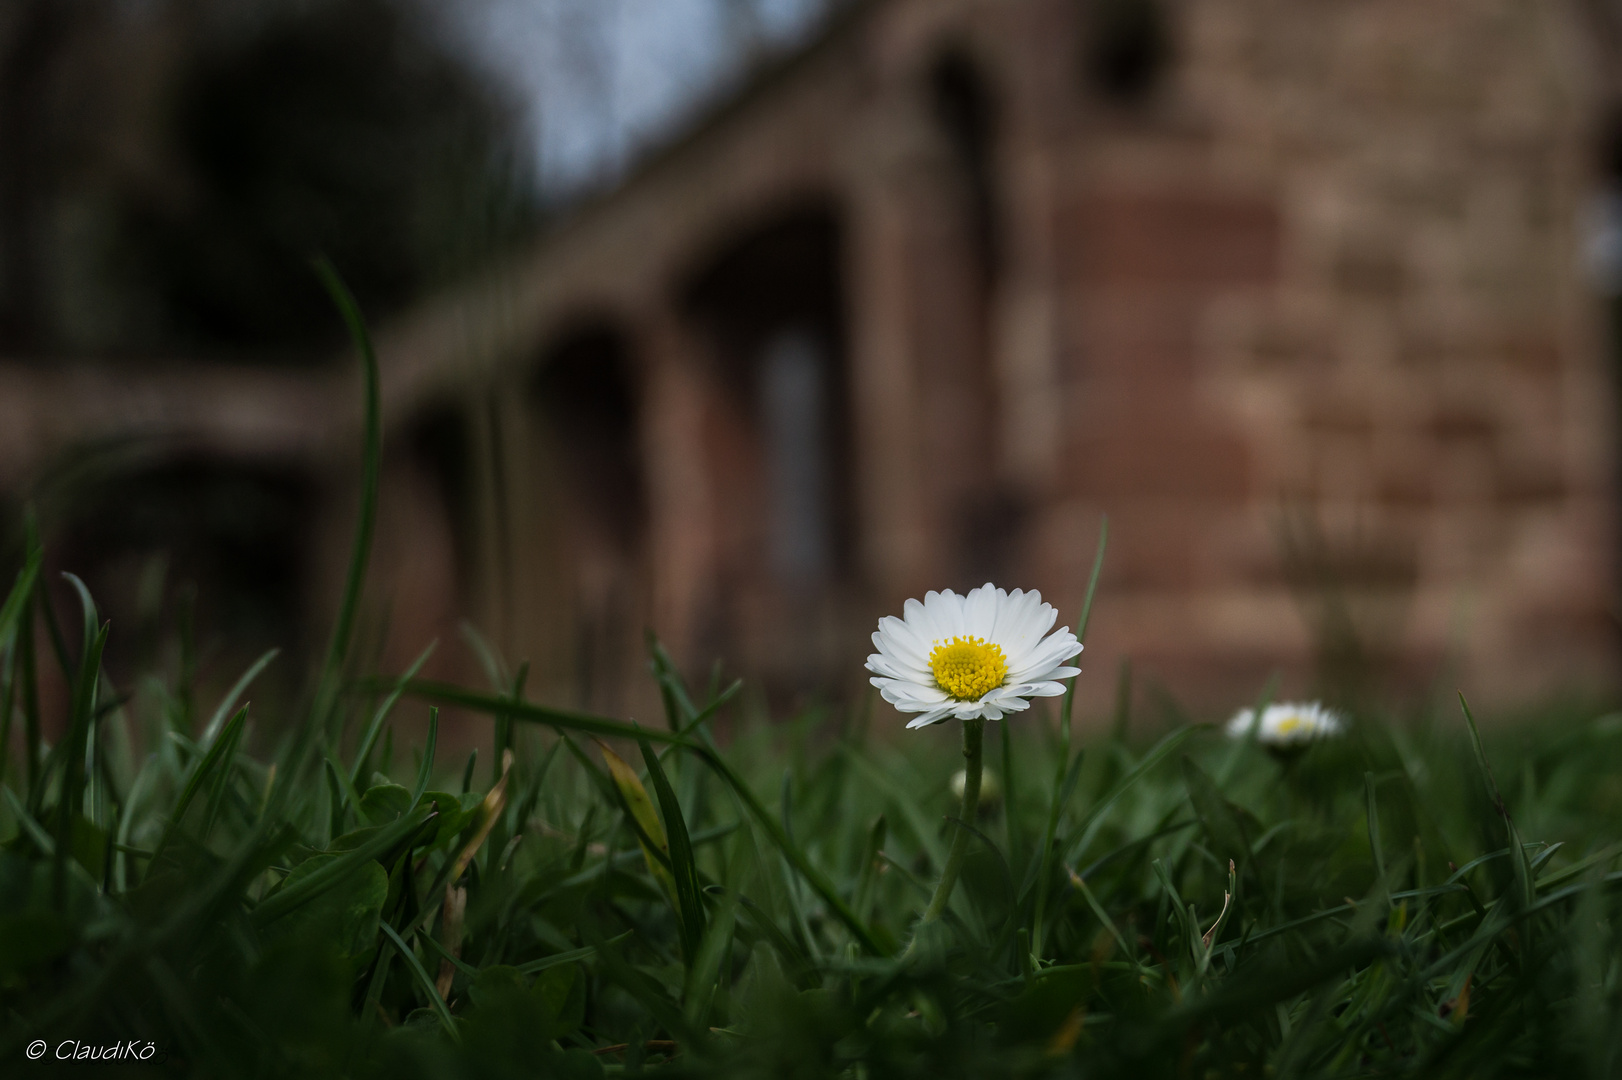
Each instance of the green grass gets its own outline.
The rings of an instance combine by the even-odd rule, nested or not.
[[[1284,763],[1206,726],[1118,714],[1107,729],[1036,710],[989,730],[987,761],[998,786],[974,822],[956,822],[948,782],[959,761],[955,730],[875,735],[902,720],[878,702],[769,724],[738,716],[725,748],[710,733],[737,688],[691,689],[654,642],[649,659],[668,713],[657,729],[526,702],[523,673],[494,670],[484,691],[357,673],[350,650],[376,500],[376,369],[352,304],[328,275],[362,345],[368,382],[368,482],[338,628],[298,715],[257,717],[246,677],[207,720],[190,721],[190,686],[155,682],[128,698],[98,664],[109,631],[81,586],[82,626],[43,634],[46,588],[35,543],[0,614],[0,735],[24,752],[0,764],[0,1059],[8,1076],[71,1070],[58,1048],[154,1045],[153,1059],[96,1063],[101,1070],[214,1076],[587,1077],[609,1073],[744,1077],[1133,1076],[1612,1076],[1622,1064],[1616,862],[1622,846],[1622,718],[1549,711],[1537,725],[1489,727],[1484,744],[1462,710],[1440,709],[1396,723],[1360,715],[1349,734]],[[436,758],[435,723],[424,747],[400,748],[389,734],[393,717],[437,704],[489,716],[496,764]],[[968,827],[974,842],[943,920],[917,923],[953,838]],[[72,695],[62,737],[45,746],[38,690],[42,664],[57,664]],[[24,1048],[40,1038],[47,1055],[28,1065]]]

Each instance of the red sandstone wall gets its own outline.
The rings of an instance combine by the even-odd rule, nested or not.
[[[1121,658],[1189,700],[1217,711],[1251,696],[1272,669],[1292,692],[1311,686],[1316,624],[1339,601],[1382,677],[1412,687],[1443,676],[1493,701],[1615,683],[1613,425],[1595,302],[1578,275],[1577,232],[1602,95],[1578,4],[1401,0],[1309,6],[1278,0],[1185,0],[1171,5],[1175,59],[1151,96],[1127,108],[1100,100],[1079,73],[1084,6],[1065,0],[900,0],[880,5],[583,214],[512,274],[401,329],[385,345],[393,416],[462,384],[507,400],[574,312],[610,312],[636,340],[650,524],[639,573],[651,622],[698,671],[716,654],[777,686],[855,685],[871,620],[930,587],[972,587],[991,566],[1001,584],[1039,587],[1075,617],[1101,513],[1111,515],[1111,544],[1081,686],[1089,704],[1106,702]],[[684,288],[732,244],[807,195],[838,207],[857,560],[807,604],[759,573],[760,434],[736,410],[723,343],[683,305]],[[942,49],[959,49],[982,73],[999,107],[992,172],[999,256],[991,278],[976,277],[963,174],[921,87]],[[564,566],[489,577],[486,592],[527,615],[509,620],[507,649],[518,656],[566,639],[570,607],[591,603]],[[534,512],[507,540],[522,560],[558,560],[542,488],[508,492]],[[471,347],[455,327],[496,326]]]

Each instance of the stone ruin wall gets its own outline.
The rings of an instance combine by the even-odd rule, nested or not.
[[[997,582],[1039,587],[1075,618],[1103,512],[1112,531],[1082,688],[1090,707],[1106,708],[1121,659],[1203,708],[1246,699],[1277,669],[1288,692],[1309,689],[1315,662],[1368,667],[1408,691],[1449,680],[1495,702],[1615,684],[1612,392],[1599,305],[1582,278],[1577,222],[1593,189],[1606,86],[1577,4],[1378,2],[1307,7],[1275,0],[1188,0],[1172,5],[1173,57],[1153,91],[1125,105],[1090,91],[1079,69],[1090,27],[1074,2],[878,3],[580,217],[498,290],[506,337],[480,345],[481,369],[443,337],[452,316],[427,317],[395,338],[401,403],[455,371],[479,385],[518,386],[580,312],[608,313],[629,340],[648,504],[646,545],[615,567],[538,522],[517,540],[565,567],[546,595],[593,603],[574,575],[634,579],[639,598],[608,621],[650,621],[696,670],[716,654],[778,686],[851,685],[871,620],[926,589]],[[784,585],[763,568],[763,433],[736,398],[738,315],[698,308],[693,285],[774,215],[808,198],[826,199],[836,218],[853,552],[845,570],[809,590]],[[966,161],[929,90],[944,56],[973,74],[993,111],[983,162]],[[570,624],[538,615],[529,639],[568,643]],[[458,318],[490,323],[490,291]]]
[[[1107,710],[1121,660],[1199,709],[1220,713],[1282,669],[1287,693],[1308,690],[1319,646],[1348,665],[1347,626],[1389,687],[1459,686],[1492,703],[1616,685],[1614,396],[1600,305],[1581,275],[1579,219],[1597,186],[1595,158],[1609,104],[1622,98],[1584,2],[1393,0],[1307,5],[1279,0],[1179,0],[1170,4],[1171,59],[1147,93],[1122,102],[1088,85],[1083,59],[1096,28],[1075,0],[893,0],[857,5],[824,40],[753,86],[511,266],[381,332],[389,454],[374,582],[394,616],[385,664],[403,668],[432,635],[448,646],[466,614],[511,658],[531,657],[536,696],[648,718],[656,706],[641,660],[641,627],[651,624],[699,678],[718,654],[785,704],[809,689],[854,690],[872,621],[930,587],[1037,586],[1074,622],[1104,512],[1111,538],[1079,689],[1091,715]],[[818,578],[785,581],[770,560],[769,428],[748,392],[772,319],[810,321],[824,333],[835,395],[840,551]],[[270,453],[327,473],[312,598],[337,594],[349,519],[348,377],[277,378],[275,393],[237,388],[245,442],[198,414],[172,373],[162,388],[111,387],[155,417],[223,455],[254,455],[252,431],[280,432]],[[605,410],[595,367],[620,366],[626,407]],[[478,666],[443,646],[434,673],[477,681]]]

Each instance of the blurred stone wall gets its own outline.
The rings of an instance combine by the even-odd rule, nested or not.
[[[1108,704],[1120,661],[1203,710],[1247,702],[1275,669],[1286,689],[1341,698],[1446,685],[1506,703],[1560,690],[1614,691],[1617,674],[1614,379],[1601,300],[1583,276],[1581,221],[1604,178],[1599,150],[1618,122],[1616,25],[1604,3],[1418,0],[1303,5],[1279,0],[890,0],[846,5],[818,42],[769,71],[521,257],[387,327],[381,337],[390,452],[375,590],[395,597],[389,662],[400,664],[466,613],[509,659],[531,658],[533,692],[593,708],[651,712],[640,637],[651,625],[699,681],[718,657],[781,702],[857,688],[873,620],[930,588],[1039,587],[1073,626],[1105,513],[1111,536],[1080,686],[1090,708]],[[334,514],[325,573],[340,573],[344,514]],[[342,418],[326,422],[319,446],[345,445]]]
[[[1499,701],[1615,684],[1614,393],[1600,304],[1582,277],[1579,230],[1614,98],[1604,18],[1580,3],[1377,2],[1310,7],[1273,0],[894,2],[856,6],[815,47],[760,81],[501,276],[395,329],[388,342],[391,406],[399,421],[448,392],[495,400],[510,429],[546,428],[529,391],[553,348],[585,321],[614,328],[632,393],[645,531],[611,558],[588,539],[593,509],[564,493],[541,509],[535,481],[504,496],[534,519],[508,547],[545,553],[562,577],[528,599],[531,640],[563,642],[604,592],[586,578],[624,582],[619,608],[595,620],[621,629],[595,685],[626,686],[641,622],[649,621],[696,672],[717,656],[783,690],[854,684],[871,621],[931,587],[1037,586],[1075,620],[1103,513],[1112,530],[1082,686],[1095,704],[1109,700],[1119,660],[1202,706],[1245,700],[1277,669],[1290,689],[1355,694],[1448,681]],[[772,569],[773,431],[753,389],[779,328],[818,335],[827,376],[826,525],[844,551],[802,581]],[[586,468],[563,450],[537,469]]]

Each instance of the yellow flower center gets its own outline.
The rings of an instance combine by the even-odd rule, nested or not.
[[[929,663],[937,685],[951,697],[961,701],[977,700],[987,692],[1001,685],[1007,674],[1007,663],[1000,646],[974,637],[954,637],[948,642],[937,642],[929,657]]]
[[[1280,720],[1276,729],[1276,735],[1288,735],[1304,725],[1304,719],[1299,714],[1292,714]]]

